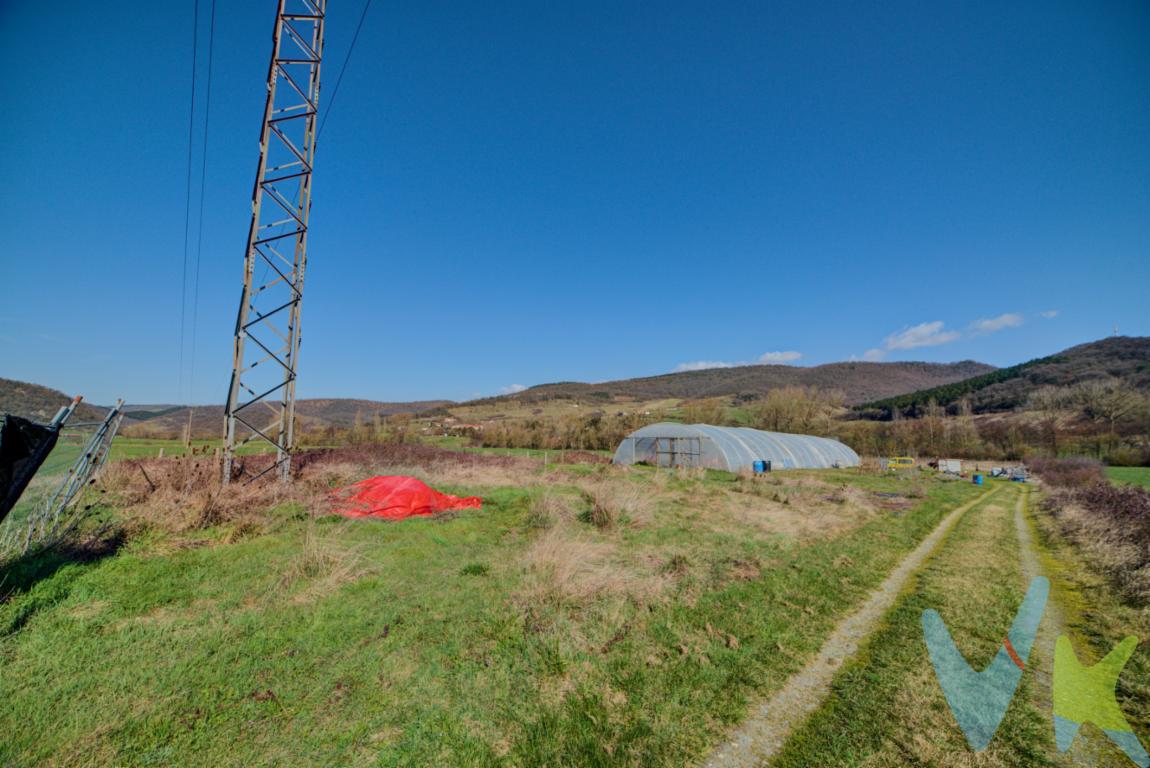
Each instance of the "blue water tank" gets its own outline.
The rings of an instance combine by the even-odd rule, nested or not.
[[[973,474],[972,480],[975,485],[984,485],[984,479],[982,474]]]

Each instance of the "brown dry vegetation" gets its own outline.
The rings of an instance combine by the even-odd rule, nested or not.
[[[698,531],[741,539],[806,542],[847,533],[882,512],[898,514],[903,507],[866,491],[823,480],[812,472],[755,476],[748,473],[727,482],[710,482],[702,469],[662,471],[594,463],[577,467],[564,464],[546,468],[535,458],[452,451],[420,445],[368,446],[301,453],[295,464],[296,482],[286,485],[271,481],[219,485],[219,462],[207,457],[129,459],[110,465],[103,484],[122,512],[128,537],[154,530],[165,533],[166,548],[233,542],[281,529],[287,519],[329,515],[333,490],[374,474],[408,474],[439,487],[453,487],[479,493],[501,487],[524,487],[530,495],[524,527],[533,534],[499,566],[523,573],[524,579],[512,598],[529,615],[553,615],[555,610],[593,610],[608,622],[628,606],[662,603],[674,597],[690,602],[699,591],[734,580],[758,578],[764,563],[725,556],[663,536],[665,530]],[[295,602],[311,602],[366,574],[365,559],[345,542],[339,527],[317,535],[315,523],[308,521],[298,552],[279,578],[279,587],[291,593]],[[247,457],[248,470],[259,470],[268,457]]]
[[[886,504],[872,494],[797,473],[788,477],[743,477],[730,484],[705,483],[702,470],[644,471],[621,467],[599,467],[591,476],[575,478],[556,470],[542,479],[546,486],[533,500],[527,523],[541,531],[524,552],[523,568],[528,580],[517,598],[524,606],[580,608],[596,603],[601,607],[628,601],[642,605],[668,600],[672,593],[689,602],[704,580],[710,588],[728,581],[757,578],[765,564],[744,557],[710,563],[712,553],[699,546],[645,539],[640,534],[655,523],[749,539],[807,541],[840,535],[867,522],[877,513],[906,507]]]
[[[743,529],[761,532],[768,535],[787,535],[803,540],[839,535],[860,526],[873,517],[880,506],[872,495],[854,487],[836,486],[805,478],[786,485],[772,486],[757,480],[744,484],[739,492],[727,492],[727,497],[719,508],[717,518],[726,527],[732,530]]]
[[[1135,486],[1116,487],[1105,480],[1099,465],[1081,461],[1048,461],[1040,464],[1040,476],[1051,489],[1041,506],[1056,522],[1062,534],[1079,547],[1094,566],[1106,574],[1124,597],[1137,605],[1150,605],[1150,490]]]
[[[524,557],[528,581],[520,597],[529,602],[536,600],[557,605],[569,604],[579,605],[607,594],[645,601],[656,597],[661,591],[662,579],[650,563],[633,563],[621,558],[617,542],[593,538],[587,533],[570,524],[552,528],[537,538],[529,547]]]
[[[540,463],[531,459],[449,451],[420,445],[358,447],[299,453],[294,466],[295,482],[285,485],[270,479],[251,483],[235,482],[223,487],[220,482],[221,468],[218,460],[202,456],[130,459],[110,464],[103,478],[104,488],[124,511],[129,530],[154,527],[175,534],[223,525],[231,525],[231,536],[239,537],[268,530],[278,520],[284,504],[294,503],[312,517],[329,513],[333,489],[376,474],[409,474],[430,483],[476,487],[506,486],[521,483],[528,472],[540,470]],[[270,456],[251,456],[240,459],[249,471],[258,472],[271,461]]]
[[[868,521],[880,508],[891,509],[864,491],[824,482],[811,475],[756,477],[748,474],[726,484],[706,483],[703,470],[681,469],[663,473],[594,463],[576,474],[560,467],[545,471],[538,459],[451,451],[418,445],[359,447],[302,453],[296,463],[296,482],[287,486],[273,481],[219,485],[219,462],[205,457],[129,459],[110,465],[103,484],[123,511],[129,536],[154,528],[172,535],[173,544],[198,542],[202,530],[218,528],[223,544],[276,529],[293,505],[296,515],[318,516],[330,513],[331,491],[373,474],[409,474],[434,485],[477,489],[527,485],[533,493],[526,526],[540,531],[522,552],[520,566],[528,577],[519,598],[525,604],[584,605],[604,597],[642,603],[661,599],[668,587],[692,573],[694,556],[678,547],[628,542],[626,537],[653,524],[657,514],[673,517],[678,524],[755,538],[787,538],[807,540],[841,534]],[[334,588],[359,574],[357,554],[338,546],[338,534],[319,538],[310,524],[297,557],[284,577],[285,585],[302,584],[299,600]],[[759,573],[760,563],[731,563],[726,578],[752,578]],[[245,459],[255,471],[269,458],[256,456]]]

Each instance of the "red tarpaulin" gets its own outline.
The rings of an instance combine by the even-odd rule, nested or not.
[[[441,510],[471,508],[481,508],[481,499],[477,497],[462,498],[439,492],[417,479],[409,476],[375,476],[335,491],[334,512],[349,517],[373,517],[396,520],[418,515],[428,515]]]

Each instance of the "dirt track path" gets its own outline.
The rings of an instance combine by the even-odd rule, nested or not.
[[[1022,491],[1016,503],[1014,519],[1017,533],[1022,570],[1027,582],[1038,576],[1048,576],[1041,566],[1026,513],[1029,491]],[[1055,640],[1058,635],[1066,633],[1066,621],[1057,599],[1056,593],[1052,588],[1035,643],[1035,648],[1041,656],[1047,659],[1053,659]],[[1049,689],[1050,683],[1050,670],[1038,665],[1033,671],[1041,684]]]
[[[955,509],[897,566],[856,611],[837,626],[815,657],[803,669],[791,676],[780,690],[756,708],[734,732],[729,740],[710,755],[704,764],[708,768],[749,768],[766,764],[782,746],[790,732],[808,718],[828,695],[832,678],[845,661],[855,654],[862,643],[876,628],[881,618],[894,604],[907,579],[919,568],[966,511],[999,492],[996,488]]]

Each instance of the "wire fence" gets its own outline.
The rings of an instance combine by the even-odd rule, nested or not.
[[[88,498],[100,471],[108,459],[112,441],[122,418],[122,413],[117,406],[102,422],[69,426],[62,429],[55,446],[0,527],[0,562],[8,562],[36,550],[54,545],[74,531],[94,505]]]

